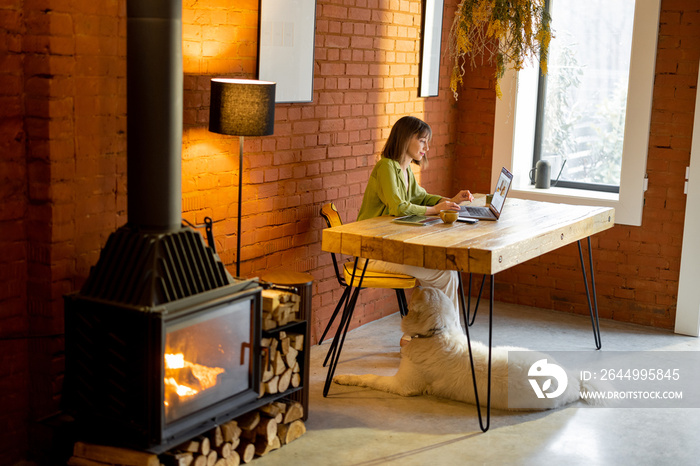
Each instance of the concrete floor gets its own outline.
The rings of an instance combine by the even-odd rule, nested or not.
[[[481,433],[475,406],[429,396],[403,397],[363,388],[332,385],[327,399],[321,396],[326,370],[321,363],[329,346],[327,342],[311,348],[310,410],[306,435],[292,443],[253,462],[255,466],[276,465],[455,465],[461,464],[536,465],[696,465],[700,464],[700,409],[620,408],[591,408],[580,402],[553,411],[518,413],[492,410],[490,431]],[[496,303],[494,314],[494,345],[514,345],[542,351],[594,351],[590,318],[500,303]],[[336,373],[369,373],[393,375],[399,363],[400,318],[397,313],[349,332]],[[700,351],[700,339],[652,329],[609,321],[601,321],[603,351],[638,351],[655,350]],[[487,315],[481,310],[472,331],[472,339],[487,342]]]

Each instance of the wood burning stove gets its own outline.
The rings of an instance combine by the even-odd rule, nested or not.
[[[260,288],[252,281],[229,285],[183,299],[146,309],[138,307],[105,302],[78,295],[66,297],[66,376],[63,403],[79,422],[82,437],[102,444],[116,444],[159,452],[193,437],[245,411],[247,406],[257,399],[259,391],[260,357],[256,352],[260,344]]]
[[[230,277],[216,255],[206,246],[198,233],[187,228],[171,233],[145,233],[125,227],[112,234],[81,292],[65,296],[66,372],[63,403],[66,409],[76,416],[83,438],[102,443],[122,445],[159,452],[201,433],[247,410],[258,399],[260,378],[261,288],[256,280],[237,280]]]

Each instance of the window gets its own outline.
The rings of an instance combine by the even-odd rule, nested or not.
[[[548,161],[553,171],[553,185],[619,193],[620,169],[621,165],[634,8],[634,0],[571,2],[554,0],[549,3],[553,30],[558,31],[550,47],[548,73],[539,77],[537,106],[543,110],[537,114],[533,155],[533,168],[539,159]]]
[[[500,85],[505,95],[497,103],[492,175],[497,176],[502,166],[511,167],[515,177],[511,196],[550,201],[616,207],[616,223],[641,225],[644,186],[659,18],[660,0],[594,0],[583,2],[568,0],[553,0],[551,4],[552,26],[555,36],[551,43],[547,75],[541,78],[537,68],[508,73]],[[530,183],[530,170],[540,158],[550,163],[553,189],[537,189]]]

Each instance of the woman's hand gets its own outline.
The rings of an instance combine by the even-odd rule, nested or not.
[[[447,210],[460,211],[460,205],[452,201],[453,200],[444,199],[436,205],[427,207],[426,211],[426,215],[437,215],[442,210]]]
[[[433,206],[428,207],[426,211],[426,215],[437,215],[442,210],[450,210],[457,211],[461,209],[460,202],[469,201],[469,202],[473,201],[474,197],[469,190],[462,190],[455,196],[451,199],[444,198],[437,204]]]
[[[451,199],[453,202],[458,204],[462,202],[467,201],[471,202],[475,199],[469,190],[462,190],[455,196]]]

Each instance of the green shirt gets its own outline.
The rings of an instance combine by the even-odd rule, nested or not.
[[[359,212],[357,221],[385,215],[399,216],[412,215],[425,215],[428,206],[432,206],[440,202],[442,196],[428,194],[416,181],[412,169],[408,168],[408,190],[400,165],[397,161],[382,157],[375,166],[370,176]]]

